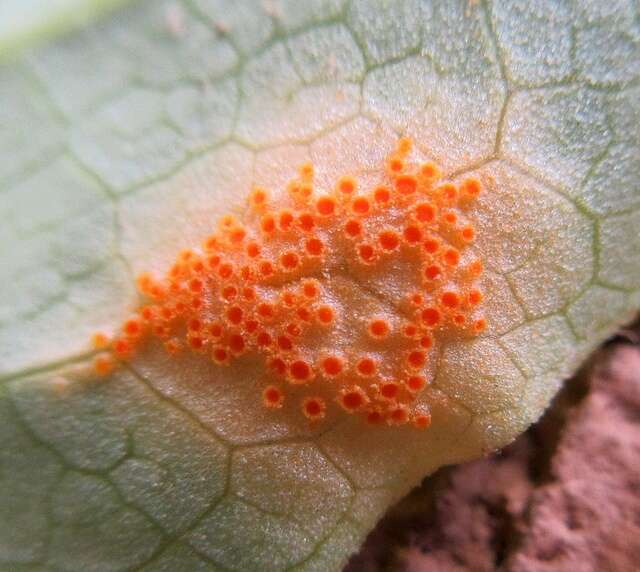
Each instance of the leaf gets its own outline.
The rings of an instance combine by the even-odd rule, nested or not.
[[[314,1],[233,2],[194,0],[176,3],[141,2],[87,28],[6,61],[0,69],[0,301],[0,567],[13,570],[339,570],[386,508],[433,470],[502,447],[539,417],[561,383],[591,350],[639,307],[640,295],[639,49],[636,6],[631,2],[604,3]],[[88,340],[93,331],[114,329],[138,303],[133,277],[143,270],[164,270],[179,249],[198,243],[221,214],[242,204],[252,183],[281,188],[300,163],[312,158],[322,184],[329,185],[341,174],[372,168],[387,154],[400,134],[407,134],[454,179],[471,172],[490,182],[473,215],[487,271],[483,282],[490,327],[482,338],[443,345],[433,386],[444,398],[428,432],[368,428],[354,418],[314,430],[284,416],[274,421],[255,400],[255,370],[230,369],[225,373],[197,358],[170,359],[159,353],[142,354],[107,380],[87,380]]]

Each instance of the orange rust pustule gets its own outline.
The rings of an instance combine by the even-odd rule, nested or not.
[[[442,173],[436,164],[411,162],[412,141],[404,137],[381,167],[380,183],[368,188],[350,174],[339,178],[331,192],[319,192],[314,186],[314,165],[304,164],[283,195],[273,199],[267,189],[255,187],[249,195],[247,212],[241,219],[229,214],[221,218],[214,233],[204,239],[200,248],[182,250],[162,279],[143,272],[136,281],[145,303],[123,323],[116,337],[96,334],[91,341],[97,353],[93,368],[99,375],[109,374],[119,361],[130,360],[148,339],[157,337],[170,357],[190,350],[222,368],[251,354],[264,359],[264,384],[256,398],[275,415],[290,399],[297,403],[299,413],[316,425],[330,413],[361,416],[369,425],[406,425],[425,430],[432,422],[425,391],[431,381],[426,373],[431,357],[444,337],[476,336],[487,328],[486,318],[478,312],[485,295],[476,283],[484,268],[481,260],[467,249],[477,236],[467,212],[483,188],[479,180],[469,177],[457,185],[452,182],[438,183]],[[382,274],[398,260],[407,284],[391,314],[378,313],[362,317],[357,347],[345,348],[339,327],[352,317],[344,314],[350,300],[341,300],[328,281],[336,264],[362,274]]]

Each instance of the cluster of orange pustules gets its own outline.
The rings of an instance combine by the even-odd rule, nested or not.
[[[482,189],[479,180],[469,177],[460,184],[440,183],[441,172],[435,163],[410,163],[411,141],[402,138],[379,174],[380,183],[361,189],[355,177],[341,177],[332,191],[320,193],[314,186],[314,167],[306,163],[284,192],[272,198],[266,189],[253,188],[242,220],[230,214],[221,218],[217,232],[206,238],[200,249],[184,250],[162,280],[142,273],[137,286],[148,302],[123,324],[113,341],[97,333],[93,345],[106,351],[96,357],[95,369],[107,374],[118,360],[129,360],[146,337],[161,338],[167,353],[197,352],[223,367],[249,353],[264,356],[263,394],[257,396],[266,408],[281,409],[287,400],[293,400],[309,420],[316,422],[326,417],[329,407],[362,416],[371,424],[430,426],[431,418],[428,402],[418,397],[429,384],[428,363],[440,336],[475,336],[486,328],[486,320],[477,312],[484,295],[473,283],[482,272],[482,261],[466,247],[475,241],[475,229],[465,214]],[[399,271],[406,289],[388,310],[358,318],[359,341],[346,349],[340,342],[345,330],[339,328],[350,301],[332,287],[331,276],[336,267],[353,276],[387,276]]]

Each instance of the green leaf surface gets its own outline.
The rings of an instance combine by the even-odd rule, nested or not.
[[[0,569],[86,571],[139,570],[338,571],[387,507],[439,466],[468,459],[506,444],[540,416],[564,378],[640,304],[640,34],[637,2],[621,0],[610,2],[454,2],[346,0],[187,0],[169,3],[146,0],[123,9],[97,23],[4,61],[0,74]],[[115,328],[138,303],[133,277],[142,270],[164,270],[179,249],[199,242],[219,215],[240,206],[253,183],[280,188],[304,160],[313,159],[321,184],[379,163],[401,134],[407,134],[454,179],[471,172],[490,182],[473,215],[487,271],[483,279],[490,328],[479,339],[444,344],[436,364],[434,389],[449,398],[433,410],[434,424],[427,432],[368,428],[350,418],[315,430],[287,416],[274,419],[255,400],[256,367],[244,364],[221,370],[196,357],[172,360],[152,348],[102,382],[87,380],[89,334]],[[381,297],[384,283],[362,296]]]

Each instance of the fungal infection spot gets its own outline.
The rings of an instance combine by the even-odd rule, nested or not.
[[[306,163],[282,191],[255,186],[249,193],[247,211],[242,217],[222,216],[212,233],[201,241],[201,247],[180,251],[164,276],[141,273],[136,282],[143,299],[139,309],[126,319],[113,337],[98,332],[91,338],[95,373],[104,376],[154,343],[176,360],[187,351],[222,368],[247,359],[262,369],[255,399],[275,416],[284,415],[284,404],[313,425],[335,415],[357,416],[370,426],[406,426],[425,431],[431,424],[428,389],[441,342],[480,335],[488,326],[481,310],[484,294],[477,282],[483,271],[482,260],[469,251],[476,238],[471,209],[483,186],[477,178],[466,178],[462,182],[442,181],[442,172],[436,163],[416,161],[412,141],[403,137],[378,171],[378,184],[368,185],[349,174],[336,178],[330,190],[316,188],[313,164]],[[370,277],[393,284],[379,298],[389,301],[371,311],[366,288],[359,287]]]
[[[318,421],[324,418],[326,409],[326,404],[324,400],[320,397],[305,397],[302,404],[302,409],[304,414],[309,420],[314,421]]]

